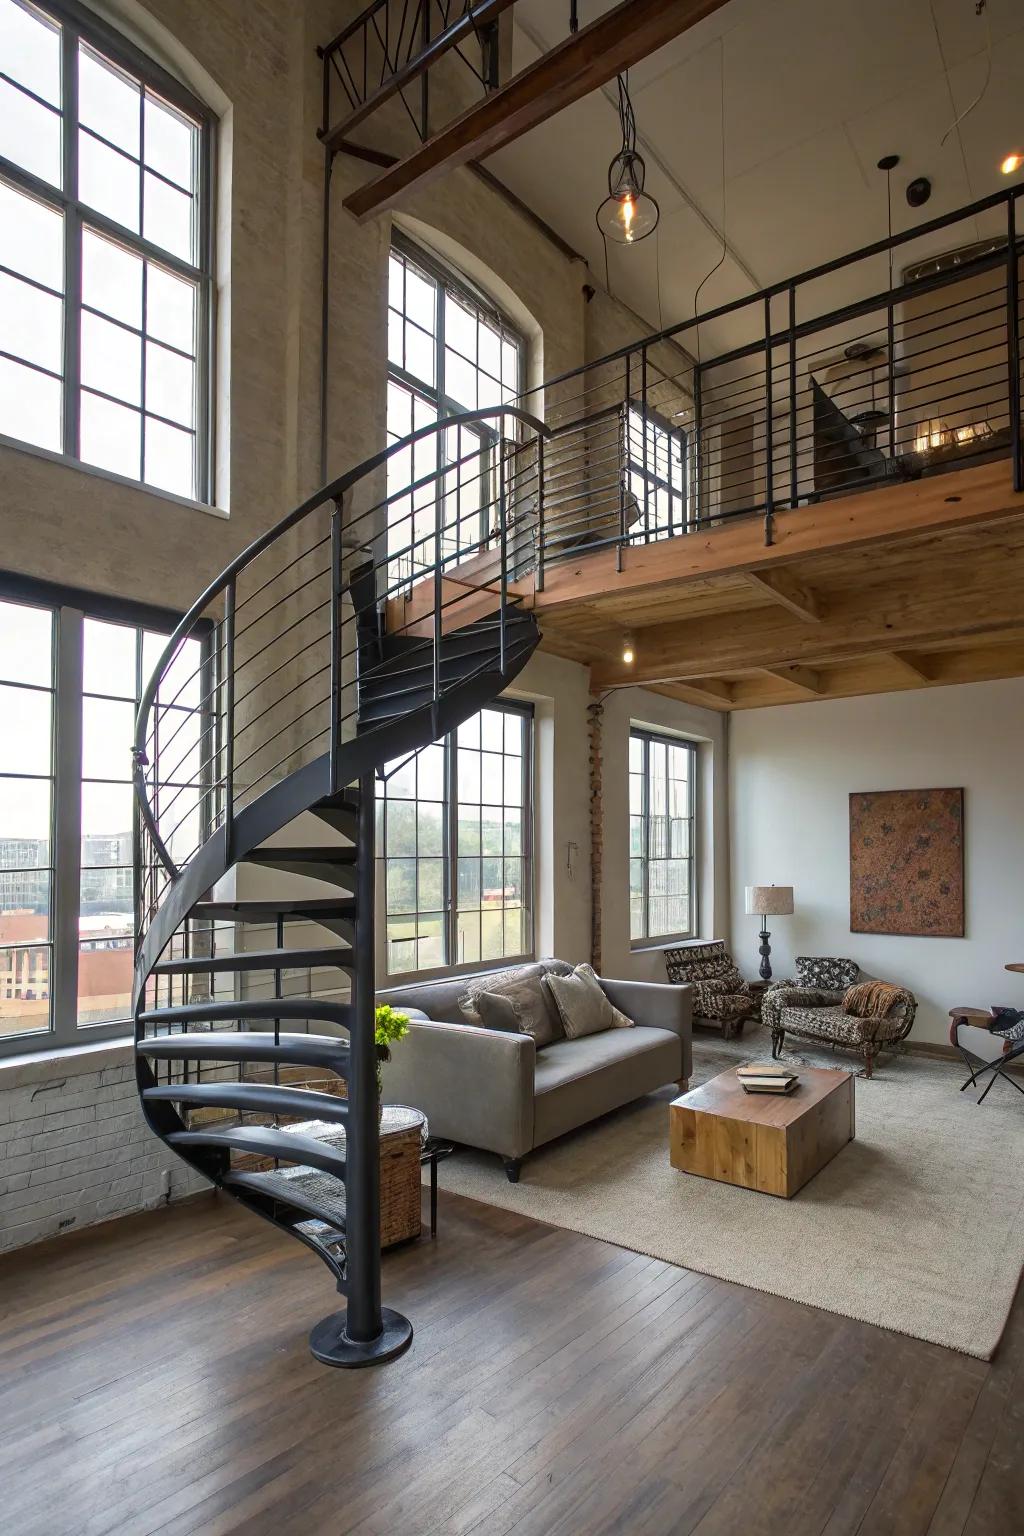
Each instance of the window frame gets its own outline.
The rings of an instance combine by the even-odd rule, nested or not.
[[[698,895],[698,823],[697,819],[699,756],[698,743],[691,739],[638,725],[630,724],[629,741],[638,740],[643,744],[642,788],[643,792],[641,816],[644,824],[644,851],[638,856],[633,854],[627,837],[628,861],[641,857],[643,880],[642,897],[645,929],[650,930],[649,913],[650,909],[649,868],[651,861],[649,847],[650,745],[657,744],[686,750],[690,757],[688,818],[690,823],[690,834],[688,906],[690,921],[688,930],[654,934],[649,931],[637,937],[630,936],[630,950],[657,948],[669,943],[683,942],[697,938],[699,931]],[[632,814],[627,793],[627,817]]]
[[[50,611],[52,627],[52,668],[50,853],[51,885],[48,947],[50,951],[50,1025],[44,1030],[0,1035],[0,1060],[68,1050],[97,1042],[131,1039],[133,1028],[131,1013],[116,1021],[80,1024],[78,990],[80,935],[79,925],[81,873],[83,760],[84,640],[86,619],[171,634],[183,616],[154,605],[119,600],[0,571],[0,600]],[[201,631],[201,698],[210,684],[212,622],[204,624]],[[137,802],[132,787],[133,905],[137,880]],[[208,796],[203,796],[204,816],[209,819]],[[146,683],[137,665],[136,685]],[[44,947],[29,945],[4,946],[15,948]],[[132,941],[133,965],[137,934]]]
[[[215,291],[213,237],[213,146],[214,114],[188,88],[115,30],[73,0],[34,0],[29,5],[61,26],[61,143],[62,184],[59,188],[0,155],[0,179],[57,213],[63,218],[63,338],[60,381],[62,390],[62,448],[57,451],[5,434],[0,423],[0,443],[135,486],[150,493],[208,505],[215,504],[213,436]],[[82,295],[82,229],[89,226],[118,244],[196,285],[195,493],[190,498],[80,458],[81,376],[80,339],[82,314],[94,312],[84,306]],[[199,132],[196,167],[197,262],[193,265],[145,238],[126,228],[78,198],[78,96],[77,55],[80,41],[139,81],[144,102],[146,86],[196,123]],[[140,469],[144,471],[146,415],[182,430],[182,425],[145,409],[146,347],[140,347],[141,395]],[[0,63],[0,80],[53,111],[53,107],[6,73]],[[18,271],[11,276],[49,294],[54,290]],[[11,360],[53,378],[52,370],[13,355]],[[89,127],[84,129],[102,144],[110,143]],[[89,385],[90,392],[102,399],[111,398]],[[145,336],[146,313],[144,297],[142,322]]]
[[[626,401],[625,454],[627,480],[635,473],[644,485],[644,496],[641,511],[643,531],[637,535],[648,543],[690,532],[690,477],[688,452],[689,438],[686,428],[671,421],[649,405],[645,408],[642,400],[632,397]],[[648,460],[647,427],[666,437],[669,474],[667,479],[657,473],[657,449],[653,467]],[[650,513],[650,492],[664,491],[669,496],[669,522],[665,525],[652,521]],[[674,440],[678,445],[682,481],[677,486],[671,475],[671,445]],[[642,440],[640,457],[634,457],[631,419],[636,416]],[[677,504],[682,516],[678,523],[672,514]]]
[[[522,717],[526,726],[522,765],[522,888],[524,931],[529,943],[522,953],[483,960],[441,962],[439,966],[390,972],[386,887],[386,840],[376,851],[376,945],[377,971],[388,987],[435,979],[448,975],[466,975],[532,961],[535,957],[535,803],[534,799],[535,709],[530,701],[498,698],[480,707]],[[442,848],[443,874],[443,911],[445,948],[450,956],[458,952],[458,727],[431,745],[442,745],[445,752]]]
[[[394,226],[388,255],[396,254],[405,264],[410,265],[426,280],[436,285],[435,329],[433,337],[433,384],[391,360],[386,339],[387,379],[399,386],[433,410],[439,423],[475,408],[459,404],[445,389],[445,298],[448,293],[473,311],[478,327],[481,317],[494,324],[499,332],[499,346],[504,342],[514,347],[518,358],[515,400],[522,397],[527,359],[527,340],[499,306],[453,269],[445,265]],[[474,422],[465,429],[481,439],[482,476],[494,477],[502,435],[489,421]],[[490,533],[488,508],[494,506],[491,495],[482,495],[479,518],[478,543],[485,543]],[[404,323],[422,327],[408,315],[404,300],[401,311],[393,307],[388,282],[387,313],[400,314]],[[445,431],[438,430],[438,468],[443,467]],[[443,564],[456,563],[462,557],[461,534],[456,535],[461,548],[443,558]],[[442,508],[444,500],[444,480],[439,478],[435,507]],[[400,575],[394,589],[401,590],[407,579]],[[490,403],[497,407],[504,403],[497,398]]]

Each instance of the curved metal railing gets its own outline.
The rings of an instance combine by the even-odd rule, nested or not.
[[[198,598],[172,634],[145,688],[137,715],[133,751],[138,821],[136,887],[139,943],[166,893],[214,833],[222,829],[230,851],[234,818],[278,780],[355,735],[358,708],[356,672],[364,683],[382,663],[372,661],[382,611],[387,613],[387,634],[428,642],[436,702],[445,691],[438,660],[441,637],[487,607],[498,612],[500,648],[514,580],[531,568],[547,427],[519,406],[461,413],[420,428],[324,486],[239,554]],[[458,563],[457,583],[445,574]]]

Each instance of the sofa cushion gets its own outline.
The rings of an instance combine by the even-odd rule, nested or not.
[[[630,1029],[613,1029],[578,1039],[557,1041],[537,1056],[535,1074],[534,1142],[537,1146],[681,1077],[684,1045],[678,1036],[665,1030],[638,1025]]]
[[[504,1029],[510,1028],[531,1036],[539,1050],[564,1037],[561,1023],[543,984],[544,974],[540,966],[526,969],[492,988],[475,993],[475,1005],[485,1027]]]
[[[581,963],[570,976],[547,975],[544,979],[544,990],[554,999],[566,1038],[575,1039],[611,1029],[633,1027],[633,1021],[614,1006],[603,991],[592,966]]]
[[[456,1021],[464,1021],[480,1026],[484,1023],[474,1000],[481,991],[502,993],[508,983],[527,977],[539,978],[547,973],[568,974],[572,968],[562,961],[546,958],[538,961],[471,976],[462,980],[460,992],[457,999],[459,1012],[453,1016]],[[545,996],[545,1006],[549,1008],[554,1032],[559,1039],[563,1033],[559,1016],[552,1001]]]

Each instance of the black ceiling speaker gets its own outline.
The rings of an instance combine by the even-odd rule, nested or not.
[[[918,177],[911,181],[906,188],[906,198],[910,207],[919,208],[929,201],[932,190],[932,185],[930,179],[926,177]]]

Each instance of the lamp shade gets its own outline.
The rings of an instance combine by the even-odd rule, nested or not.
[[[790,915],[794,912],[793,887],[771,885],[769,886],[749,886],[745,888],[746,910],[747,915]]]

